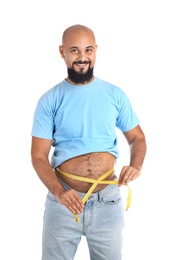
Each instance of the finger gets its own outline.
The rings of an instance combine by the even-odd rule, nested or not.
[[[124,176],[124,180],[123,180],[125,185],[126,184],[127,184],[131,181],[135,180],[139,175],[139,171],[133,168],[134,169],[130,169],[132,170],[125,174],[127,175]]]
[[[67,203],[66,207],[74,214],[80,214],[80,212],[78,212],[78,211],[74,209],[74,205],[73,202],[68,202],[70,203]]]
[[[81,207],[75,203],[78,203],[75,201],[71,201],[71,199],[68,203],[67,201],[67,205],[66,205],[69,210],[74,214],[79,214],[83,212],[83,207]]]
[[[82,213],[83,211],[84,205],[81,198],[80,197],[76,192],[75,195],[74,193],[72,199],[71,197],[72,201],[73,205],[72,205],[74,209],[74,211],[75,209],[77,213]]]
[[[78,213],[79,214],[83,212],[83,209],[84,205],[80,197],[76,191],[72,190],[71,189],[71,193],[70,191],[68,195],[66,202],[67,200],[67,206],[69,209],[70,210],[74,213]]]
[[[126,166],[124,166],[121,171],[120,174],[118,183],[119,185],[120,186],[124,184],[127,177],[128,177],[129,173],[127,173],[128,171],[128,167]]]
[[[123,166],[122,172],[121,170],[119,181],[120,185],[125,185],[131,181],[133,174],[133,168],[125,166],[124,168]]]

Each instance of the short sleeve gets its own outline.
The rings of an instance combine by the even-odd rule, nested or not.
[[[37,137],[47,139],[51,139],[52,141],[53,133],[53,126],[54,128],[53,121],[53,114],[51,104],[48,100],[49,99],[45,99],[43,95],[39,100],[34,113],[32,130],[31,135]]]
[[[126,132],[132,129],[137,126],[140,122],[140,121],[132,107],[131,103],[129,99],[123,91],[122,94],[119,99],[118,116],[117,115],[116,125],[122,132]]]

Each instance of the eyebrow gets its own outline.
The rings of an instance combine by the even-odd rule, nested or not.
[[[69,48],[69,50],[74,49],[78,49],[80,47],[74,46],[73,46]],[[93,46],[88,46],[84,48],[87,48],[85,49],[91,48],[95,49],[94,48]]]

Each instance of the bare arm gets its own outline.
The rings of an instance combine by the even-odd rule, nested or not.
[[[83,204],[80,197],[79,196],[75,190],[71,190],[67,191],[64,188],[61,184],[56,175],[50,164],[48,159],[52,141],[51,140],[34,137],[32,137],[31,156],[32,160],[32,164],[36,172],[40,179],[52,194],[57,198],[60,203],[64,205],[73,213],[78,213],[82,212]]]
[[[133,129],[129,131],[124,133],[124,135],[127,140],[130,147],[130,162],[129,166],[124,166],[121,171],[119,179],[119,185],[128,183],[132,180],[134,180],[138,177],[140,176],[141,169],[143,164],[146,153],[146,143],[145,136],[140,126],[139,125]]]

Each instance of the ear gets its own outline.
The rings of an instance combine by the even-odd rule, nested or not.
[[[61,44],[59,47],[59,51],[62,58],[64,59],[65,58],[63,50],[63,46]]]

